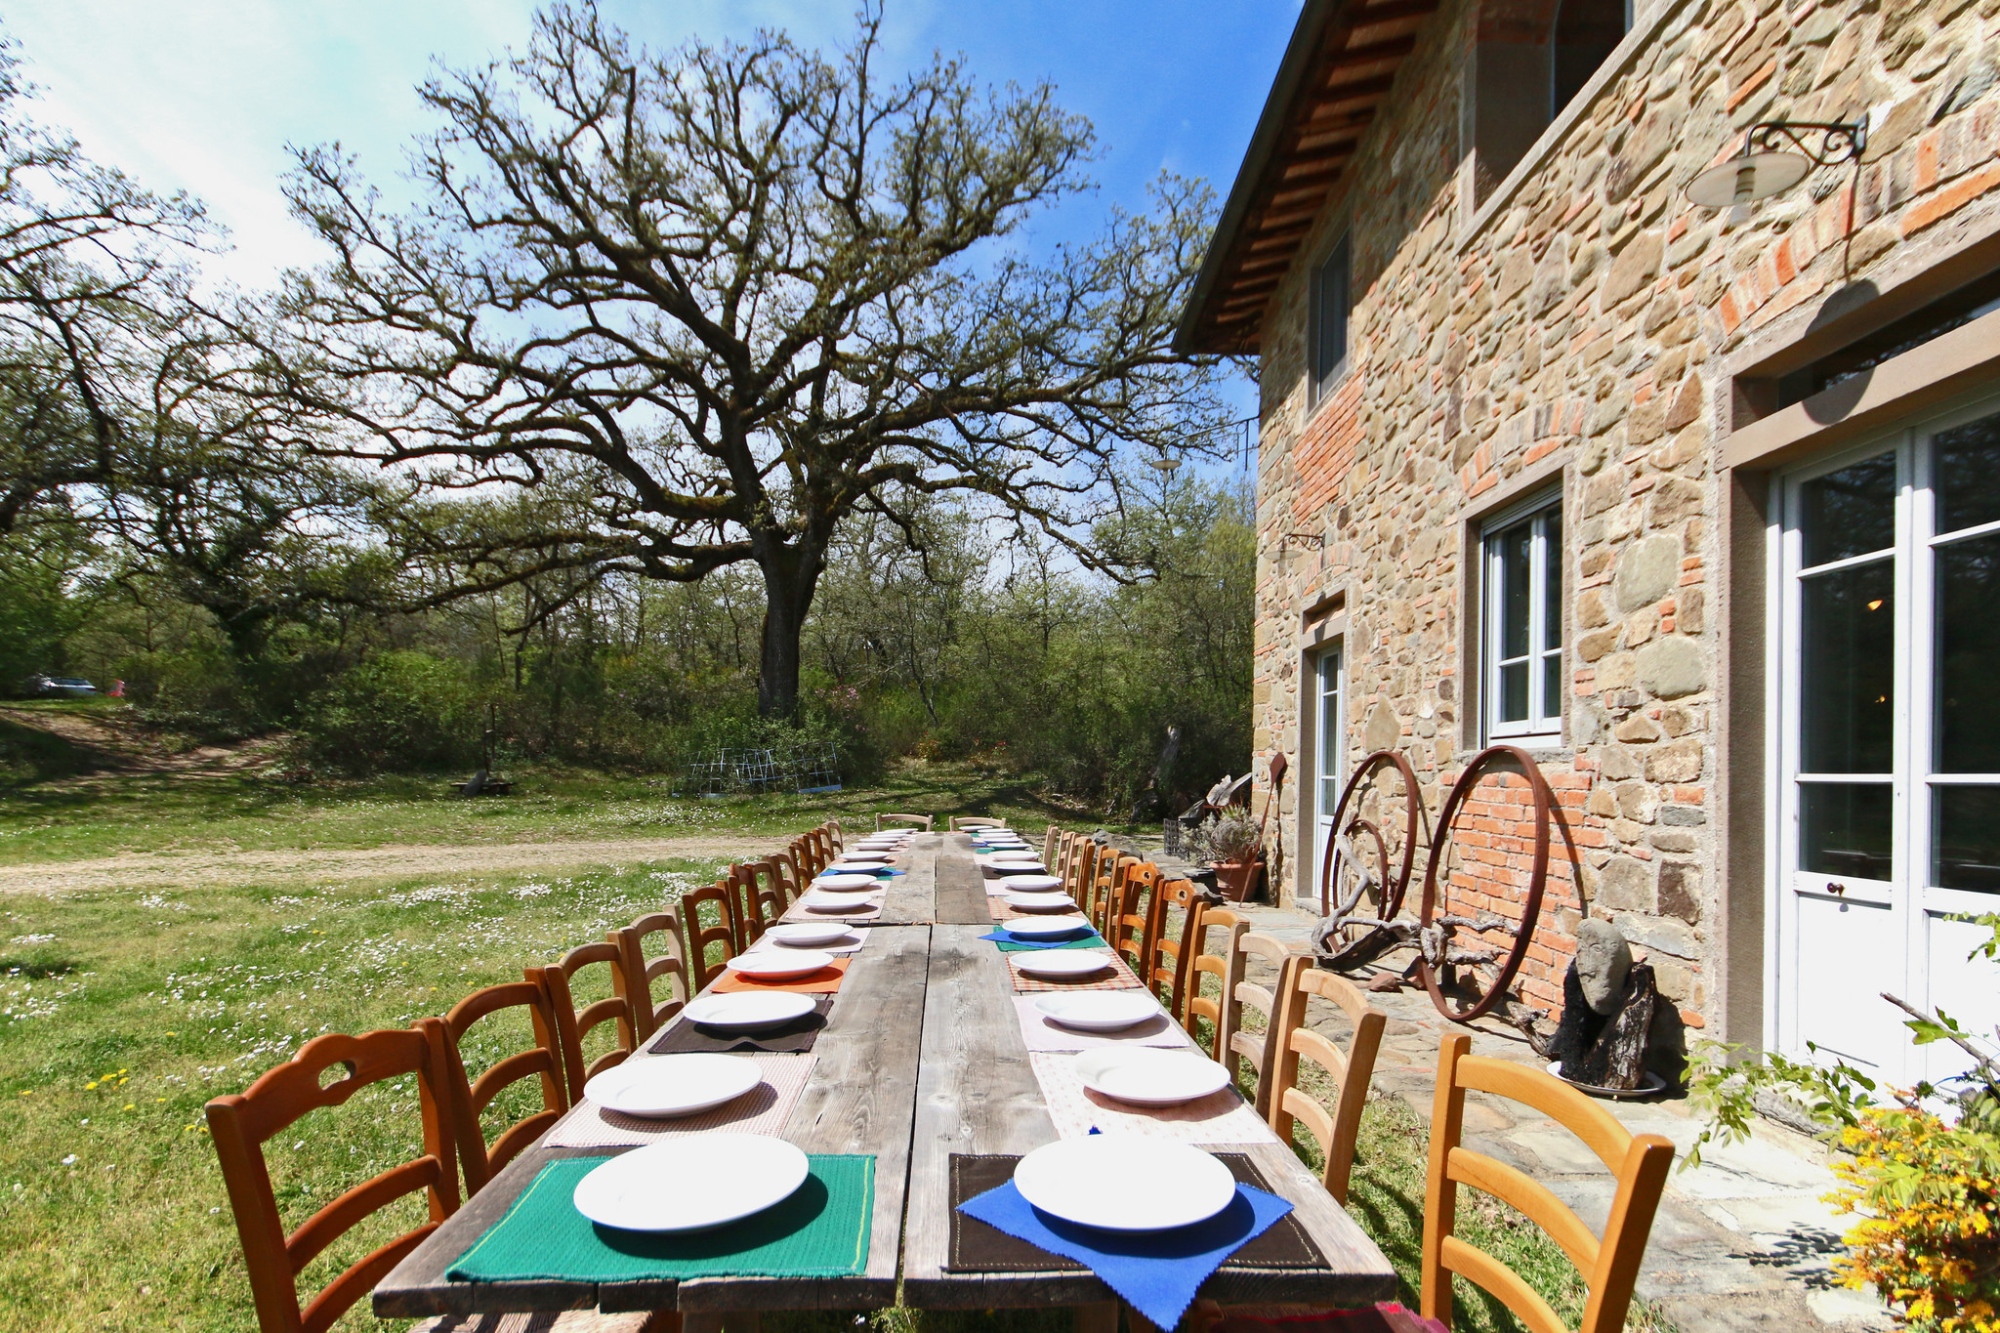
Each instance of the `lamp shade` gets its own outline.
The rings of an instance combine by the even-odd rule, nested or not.
[[[1806,157],[1793,153],[1767,151],[1739,155],[1698,175],[1686,188],[1686,196],[1697,205],[1719,209],[1759,201],[1791,188],[1804,178],[1812,164]]]

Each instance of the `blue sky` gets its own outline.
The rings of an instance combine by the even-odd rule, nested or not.
[[[475,63],[525,41],[533,5],[506,0],[25,0],[9,6],[4,20],[41,92],[40,118],[70,128],[97,159],[118,165],[156,189],[187,189],[230,229],[234,249],[216,264],[221,273],[248,287],[266,285],[282,267],[315,260],[315,243],[288,218],[279,186],[288,145],[338,140],[393,197],[409,137],[429,124],[412,90],[437,58],[449,66]],[[934,49],[964,53],[971,72],[989,82],[1052,80],[1064,105],[1095,122],[1103,153],[1094,171],[1103,189],[1036,230],[1040,237],[1089,232],[1108,202],[1143,207],[1145,184],[1162,168],[1206,178],[1226,193],[1299,9],[1300,0],[1016,0],[994,3],[888,0],[887,54],[897,64],[924,59]],[[666,49],[695,34],[712,40],[748,34],[759,26],[785,27],[803,44],[833,45],[852,31],[852,8],[843,0],[605,0],[604,11],[638,41]]]

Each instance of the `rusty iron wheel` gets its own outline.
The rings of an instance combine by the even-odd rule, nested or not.
[[[1528,781],[1535,808],[1535,845],[1533,871],[1513,945],[1491,987],[1468,1008],[1456,1009],[1443,993],[1437,973],[1420,946],[1417,963],[1420,976],[1438,1012],[1455,1021],[1466,1024],[1484,1015],[1501,1001],[1524,960],[1536,926],[1546,886],[1550,855],[1553,795],[1542,772],[1525,750],[1512,745],[1494,745],[1477,753],[1460,774],[1439,813],[1427,863],[1419,918],[1422,931],[1428,937],[1439,914],[1439,872],[1456,815],[1488,769],[1508,762]]]
[[[1351,899],[1336,903],[1331,900],[1342,859],[1336,839],[1341,835],[1363,832],[1373,838],[1377,852],[1381,889],[1380,921],[1392,921],[1402,908],[1414,867],[1414,855],[1423,813],[1416,775],[1408,759],[1400,751],[1382,750],[1371,753],[1362,760],[1342,790],[1329,830],[1329,844],[1321,856],[1320,904],[1322,916],[1348,916],[1360,906],[1362,881],[1358,878]],[[1355,802],[1364,784],[1383,766],[1396,768],[1403,784],[1407,816],[1400,867],[1392,874],[1388,847],[1379,827],[1357,814],[1352,821],[1343,823],[1350,804]]]

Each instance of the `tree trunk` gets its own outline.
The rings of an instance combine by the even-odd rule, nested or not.
[[[766,594],[758,680],[759,716],[791,718],[798,714],[802,632],[823,564],[818,547],[789,547],[774,538],[757,541]]]

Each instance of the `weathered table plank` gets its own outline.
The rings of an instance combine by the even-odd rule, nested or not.
[[[606,1311],[676,1308],[701,1311],[800,1308],[870,1309],[895,1303],[930,930],[924,926],[876,926],[851,965],[815,1051],[818,1060],[784,1136],[811,1153],[872,1153],[876,1158],[874,1213],[868,1269],[858,1277],[819,1280],[739,1278],[595,1284],[540,1281],[508,1284],[451,1282],[444,1276],[449,1265],[504,1213],[543,1165],[558,1158],[609,1154],[600,1149],[529,1149],[400,1264],[374,1291],[374,1309],[383,1317],[563,1310],[595,1306]]]
[[[1007,970],[1000,952],[979,938],[981,927],[940,925],[933,931],[905,1243],[904,1300],[913,1307],[990,1308],[1102,1302],[1113,1295],[1095,1276],[1076,1273],[946,1273],[949,1242],[949,1159],[952,1153],[1025,1153],[1056,1138],[1014,1016]],[[1231,1304],[1306,1305],[1322,1308],[1359,1306],[1395,1297],[1397,1279],[1389,1262],[1289,1150],[1269,1134],[1261,1143],[1217,1147],[1249,1154],[1274,1190],[1293,1202],[1299,1220],[1329,1262],[1322,1270],[1227,1268],[1203,1287],[1204,1296]]]
[[[975,860],[970,837],[962,833],[946,834],[936,858],[936,921],[941,924],[991,926],[983,871]]]
[[[882,913],[872,924],[876,926],[929,924],[936,919],[936,868],[943,839],[941,835],[920,832],[911,842],[898,867],[909,872],[889,880]]]

